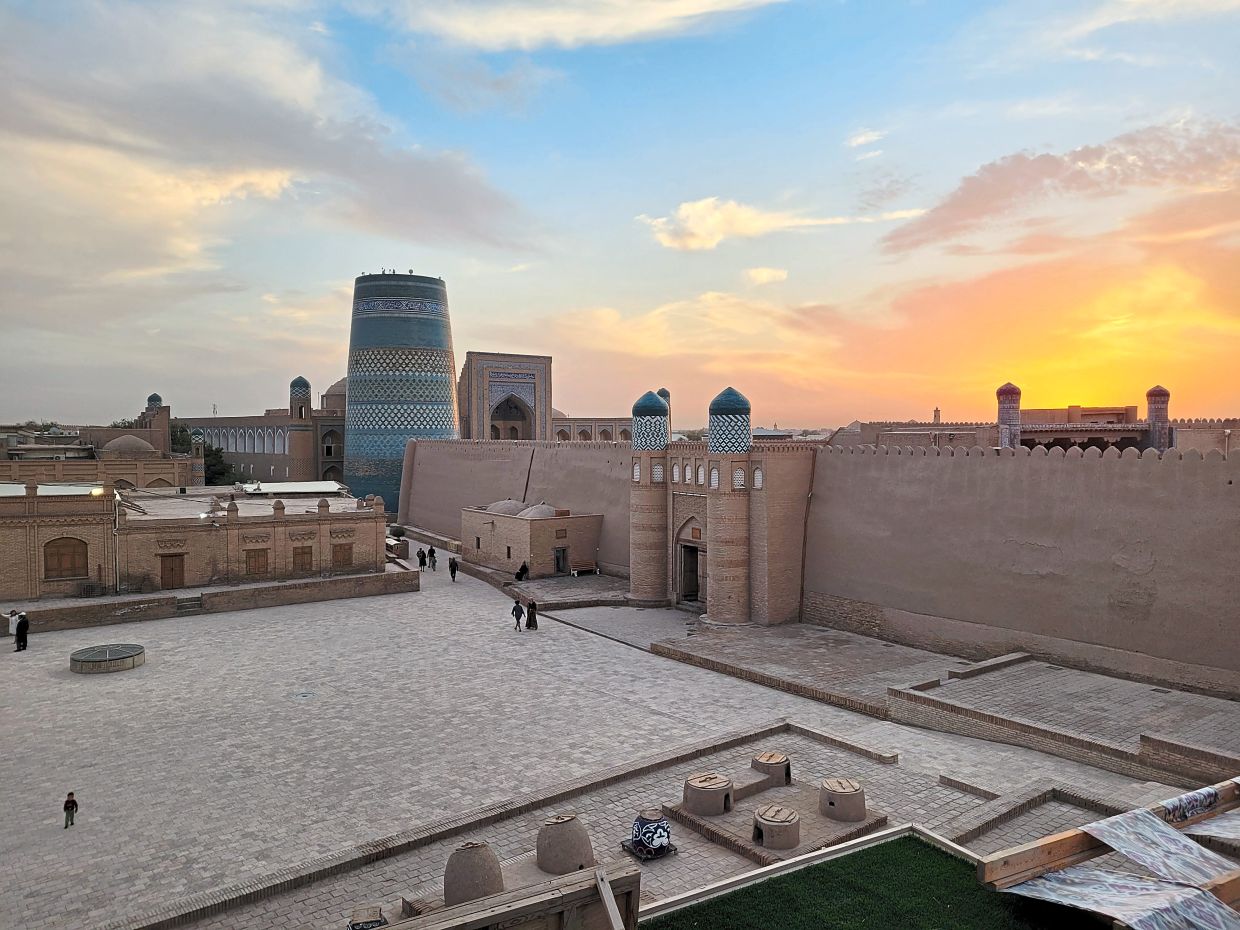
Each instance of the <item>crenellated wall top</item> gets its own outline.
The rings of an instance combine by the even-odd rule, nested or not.
[[[973,446],[941,447],[859,444],[850,446],[826,447],[823,452],[832,456],[860,456],[874,458],[882,456],[901,456],[909,458],[964,458],[996,460],[1006,458],[1026,459],[1093,460],[1136,462],[1165,461],[1224,462],[1229,458],[1219,450],[1211,450],[1205,453],[1195,449],[1171,449],[1161,453],[1152,449],[1141,451],[1132,448],[1123,450],[1113,447],[1106,449],[1074,447],[1067,450],[1056,447],[1049,448],[1040,445],[1033,448],[998,449]],[[1233,462],[1240,463],[1240,456],[1231,456]]]

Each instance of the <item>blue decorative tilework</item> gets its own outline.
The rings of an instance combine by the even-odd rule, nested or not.
[[[635,416],[632,420],[632,449],[640,451],[655,451],[667,448],[668,428],[668,422],[666,416]]]
[[[708,419],[708,448],[711,453],[728,454],[749,452],[752,442],[752,436],[750,426],[750,419],[749,415],[727,414],[711,414]]]
[[[353,303],[353,313],[361,313],[379,311],[420,313],[440,315],[446,315],[448,311],[447,306],[441,302],[423,298],[370,298],[368,299],[356,299]]]

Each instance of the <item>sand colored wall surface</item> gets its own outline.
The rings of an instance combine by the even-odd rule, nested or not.
[[[1236,616],[1236,541],[1240,533],[1240,457],[1225,459],[1217,453],[1115,454],[1042,452],[1006,454],[935,454],[936,450],[855,449],[823,450],[818,459],[808,536],[804,619],[846,624],[849,614],[881,636],[894,610],[923,616],[926,643],[940,638],[939,619],[986,625],[1032,639],[1074,641],[1161,660],[1240,671],[1240,650],[1218,648],[1234,639]]]
[[[456,540],[461,533],[461,509],[508,498],[535,504],[542,501],[576,513],[596,513],[604,516],[599,539],[599,565],[605,572],[628,575],[630,454],[628,444],[601,442],[577,442],[567,445],[545,442],[410,441],[406,454],[398,520]]]

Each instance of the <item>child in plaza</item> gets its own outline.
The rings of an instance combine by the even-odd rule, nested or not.
[[[78,808],[78,804],[75,799],[74,792],[69,791],[63,806],[65,819],[64,828],[67,829],[74,824],[74,818]]]
[[[458,563],[454,556],[450,556],[448,566],[452,582],[455,582],[458,569]]]
[[[514,616],[515,622],[514,630],[521,631],[522,627],[522,619],[524,615],[524,610],[519,600],[515,600],[511,613]]]

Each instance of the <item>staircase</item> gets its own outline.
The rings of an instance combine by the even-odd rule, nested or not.
[[[177,615],[189,615],[203,612],[203,599],[201,595],[194,596],[177,597],[176,608]]]

